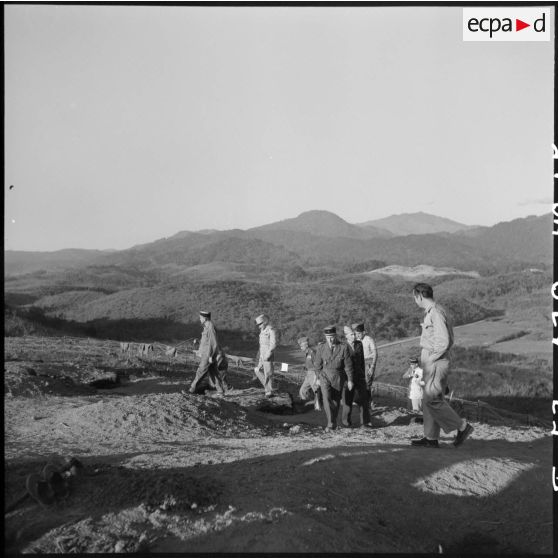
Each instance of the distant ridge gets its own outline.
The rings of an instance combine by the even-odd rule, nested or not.
[[[114,253],[114,250],[79,249],[70,248],[53,251],[35,251],[5,250],[4,255],[5,274],[9,269],[9,273],[16,274],[30,273],[38,271],[54,271],[92,264],[103,257]]]
[[[473,227],[445,218],[422,212],[405,213],[394,215],[384,218],[357,224],[358,226],[366,228],[371,227],[378,229],[383,229],[397,236],[404,236],[414,234],[422,234],[453,233],[469,229]]]
[[[422,213],[392,216],[392,222],[397,217],[403,224],[411,222],[415,218],[446,223],[444,232],[421,234],[393,233],[373,227],[353,225],[330,211],[310,211],[293,218],[246,230],[237,229],[199,232],[181,231],[170,237],[118,251],[82,250],[63,250],[52,252],[5,251],[5,276],[37,272],[48,272],[90,266],[117,266],[129,269],[130,278],[138,272],[153,271],[154,277],[166,272],[163,266],[171,266],[174,273],[189,267],[209,264],[216,262],[254,266],[264,266],[266,270],[274,269],[283,273],[284,267],[325,266],[362,266],[361,271],[381,266],[396,265],[408,266],[427,265],[438,267],[454,267],[461,270],[489,273],[514,262],[531,267],[538,267],[552,263],[552,216],[548,214],[522,218],[488,227],[467,227],[449,220]],[[450,233],[448,223],[466,228]],[[91,271],[92,275],[99,274],[97,269]]]
[[[314,210],[301,213],[296,217],[249,229],[248,232],[253,233],[273,231],[292,231],[309,233],[316,236],[355,238],[361,239],[376,238],[384,238],[392,236],[390,232],[373,226],[364,228],[349,223],[334,213],[323,210]]]

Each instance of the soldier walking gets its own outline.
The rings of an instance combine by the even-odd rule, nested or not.
[[[438,440],[441,428],[447,433],[458,430],[453,443],[455,447],[461,445],[473,431],[473,427],[457,414],[443,397],[448,384],[449,366],[449,352],[454,340],[452,326],[444,308],[434,302],[432,287],[425,283],[417,283],[413,289],[414,302],[425,311],[422,327],[422,332],[420,344],[422,350],[420,360],[423,371],[424,388],[423,393],[423,417],[424,437],[419,440],[412,440],[411,445],[434,448],[439,447]]]
[[[259,350],[258,363],[254,370],[256,375],[264,387],[266,397],[272,397],[272,389],[274,352],[277,344],[277,334],[276,329],[271,325],[269,317],[265,314],[261,314],[254,320],[260,329],[259,340]],[[263,375],[261,370],[263,367]]]
[[[211,313],[207,311],[200,311],[198,316],[203,327],[198,353],[201,360],[194,379],[189,390],[190,393],[204,393],[207,385],[212,388],[215,388],[220,394],[224,393],[223,385],[217,367],[217,359],[219,351],[219,347],[216,330],[211,320]]]
[[[324,329],[326,342],[318,344],[314,363],[322,393],[324,410],[327,418],[327,425],[324,431],[328,432],[336,428],[338,414],[343,388],[346,382],[349,391],[353,390],[353,365],[348,346],[337,339],[336,326],[329,326]]]

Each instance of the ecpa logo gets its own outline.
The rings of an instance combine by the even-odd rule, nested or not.
[[[501,8],[463,8],[463,41],[549,41],[551,20],[550,8]]]

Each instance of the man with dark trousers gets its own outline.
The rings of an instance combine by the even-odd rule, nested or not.
[[[365,329],[364,323],[355,323],[351,325],[357,340],[361,341],[363,348],[366,369],[365,374],[366,382],[369,393],[369,401],[372,402],[372,389],[378,357],[377,345],[373,335],[368,333]]]
[[[359,428],[372,428],[370,416],[370,403],[369,392],[366,381],[364,352],[362,342],[356,339],[354,330],[349,326],[344,326],[344,333],[353,364],[353,368],[354,390],[349,390],[347,385],[344,386],[342,397],[342,426],[347,427],[352,426],[351,414],[353,402],[359,407],[361,424]]]
[[[349,349],[346,343],[341,343],[337,338],[335,326],[329,326],[323,329],[327,342],[318,344],[314,364],[322,393],[324,410],[327,418],[327,425],[324,431],[329,432],[337,427],[337,419],[343,388],[346,382],[349,391],[353,390],[353,365]]]

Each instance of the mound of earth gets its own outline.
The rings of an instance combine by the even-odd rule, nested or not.
[[[77,383],[69,376],[60,374],[49,367],[35,363],[5,362],[4,367],[4,393],[9,397],[37,397],[49,394],[62,395],[83,395],[95,393],[95,389],[87,385]]]

